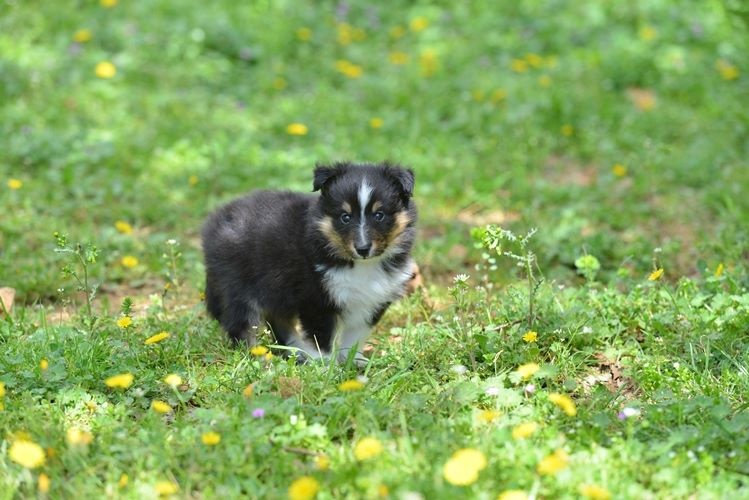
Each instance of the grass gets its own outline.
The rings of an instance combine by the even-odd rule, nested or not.
[[[97,2],[6,3],[0,26],[0,284],[18,291],[12,314],[0,317],[0,379],[5,388],[0,415],[0,498],[156,497],[159,481],[178,488],[177,498],[284,498],[295,480],[309,475],[319,487],[318,498],[490,498],[518,489],[531,498],[738,498],[749,494],[749,381],[747,235],[749,200],[747,81],[747,31],[739,2],[642,1],[634,2],[401,2],[304,5],[290,2],[220,3],[122,2],[108,9]],[[421,220],[416,254],[427,286],[391,309],[376,330],[370,364],[363,374],[349,366],[307,365],[230,347],[200,301],[204,279],[198,237],[201,221],[214,207],[250,189],[271,187],[309,191],[314,162],[389,159],[414,167]],[[27,468],[11,458],[10,448],[28,441],[45,448],[45,464]],[[472,458],[450,458],[462,448],[478,449],[487,462],[482,470]],[[110,376],[132,373],[133,385],[118,389],[104,384]],[[97,76],[96,67],[105,60],[115,65],[111,79]],[[539,424],[532,436],[519,437],[518,424]],[[360,377],[363,387],[345,392],[339,384]],[[171,336],[148,346],[144,341],[163,330]],[[152,409],[154,399],[172,407],[165,415]],[[531,364],[539,369],[523,378],[517,367]],[[208,431],[221,436],[217,445],[202,442]],[[511,238],[538,229],[522,246]],[[173,387],[162,381],[171,373],[183,379]]]

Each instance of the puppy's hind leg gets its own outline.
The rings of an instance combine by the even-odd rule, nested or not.
[[[221,324],[228,334],[233,343],[237,344],[242,342],[248,345],[254,345],[256,341],[256,334],[261,321],[261,315],[258,309],[245,301],[235,299],[228,302],[223,309],[221,315],[220,320]]]

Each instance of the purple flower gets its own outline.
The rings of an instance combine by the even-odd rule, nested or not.
[[[534,384],[527,384],[524,388],[525,393],[527,394],[531,394],[535,392],[535,388],[536,389]]]
[[[263,418],[265,415],[265,410],[262,408],[258,408],[254,410],[253,409],[252,416],[255,418]]]
[[[640,410],[639,410],[635,408],[628,407],[624,407],[623,410],[618,413],[617,418],[620,420],[625,420],[631,417],[637,416],[640,415]]]

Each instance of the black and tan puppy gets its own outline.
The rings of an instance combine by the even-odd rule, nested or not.
[[[414,179],[412,171],[386,163],[380,165],[340,163],[330,166],[318,166],[314,172],[313,191],[320,191],[319,196],[288,192],[258,191],[225,205],[209,217],[202,232],[206,269],[206,300],[209,313],[218,319],[232,340],[254,343],[256,330],[264,322],[269,323],[278,343],[297,348],[310,358],[328,357],[335,351],[341,361],[354,349],[358,365],[367,362],[358,351],[371,329],[391,303],[403,295],[415,267],[409,253],[414,242],[417,213],[412,198]]]

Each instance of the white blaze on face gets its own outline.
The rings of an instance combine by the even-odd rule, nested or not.
[[[369,202],[372,194],[373,188],[364,177],[358,191],[358,199],[361,211],[360,215],[359,232],[359,239],[361,243],[366,243],[367,239],[365,235],[365,209]]]

